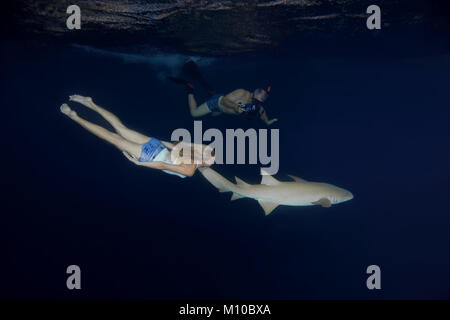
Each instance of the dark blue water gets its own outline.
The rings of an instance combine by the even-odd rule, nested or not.
[[[279,207],[267,218],[255,200],[247,199],[229,202],[230,194],[220,194],[199,174],[184,180],[128,162],[115,148],[82,129],[59,112],[59,106],[75,93],[94,97],[95,101],[118,115],[126,125],[145,134],[167,140],[175,128],[194,129],[183,90],[161,79],[160,71],[142,64],[125,64],[120,59],[87,53],[71,46],[37,47],[10,42],[3,47],[1,96],[2,114],[1,137],[2,155],[2,243],[6,245],[3,251],[1,291],[6,298],[117,298],[186,299],[209,298],[255,299],[380,298],[450,298],[450,220],[448,206],[450,176],[449,127],[449,91],[450,57],[446,55],[403,57],[346,56],[313,57],[262,55],[217,59],[203,70],[219,91],[227,92],[240,87],[249,89],[270,84],[273,89],[266,108],[270,117],[280,118],[274,127],[280,129],[280,180],[288,180],[287,173],[315,181],[326,181],[351,190],[356,198],[328,209],[317,207]],[[262,123],[236,117],[204,117],[203,128],[264,128]],[[214,168],[230,179],[235,175],[250,183],[259,183],[258,166],[218,165]],[[82,272],[82,291],[66,290],[66,267],[72,264],[80,265]],[[380,265],[382,290],[370,291],[366,288],[366,267],[373,264]],[[81,116],[107,127],[105,120],[74,103],[70,103]]]

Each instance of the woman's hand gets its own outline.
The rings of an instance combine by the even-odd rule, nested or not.
[[[123,152],[124,156],[130,161],[136,164],[137,165],[141,165],[141,163],[134,157],[128,153],[124,151]]]

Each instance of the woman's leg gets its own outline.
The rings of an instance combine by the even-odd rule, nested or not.
[[[103,108],[97,105],[93,102],[92,98],[88,97],[84,97],[79,95],[70,95],[70,100],[80,103],[98,113],[113,126],[117,133],[127,140],[140,144],[144,144],[150,140],[150,138],[126,127],[120,120],[117,116]]]
[[[102,139],[112,144],[122,151],[125,151],[137,159],[139,159],[141,153],[142,145],[127,140],[123,137],[108,130],[104,128],[79,117],[75,111],[71,110],[67,104],[63,104],[60,108],[61,112],[63,113],[86,129],[87,130]]]

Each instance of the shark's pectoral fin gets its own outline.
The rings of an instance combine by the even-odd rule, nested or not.
[[[233,193],[231,198],[230,201],[232,201],[242,198],[242,196],[236,193]]]
[[[270,213],[280,204],[271,202],[260,200],[258,200],[259,205],[260,204],[264,211],[266,216],[270,214]]]
[[[325,198],[322,198],[317,201],[311,203],[314,203],[312,204],[320,205],[320,206],[328,208],[331,207],[331,201],[329,199]]]
[[[229,192],[229,190],[227,190],[221,187],[218,187],[218,191],[221,193]]]

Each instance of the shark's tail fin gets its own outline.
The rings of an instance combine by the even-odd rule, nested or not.
[[[197,168],[200,172],[205,178],[207,180],[215,187],[217,188],[219,192],[231,192],[230,187],[234,185],[228,180],[209,167],[208,167]]]

